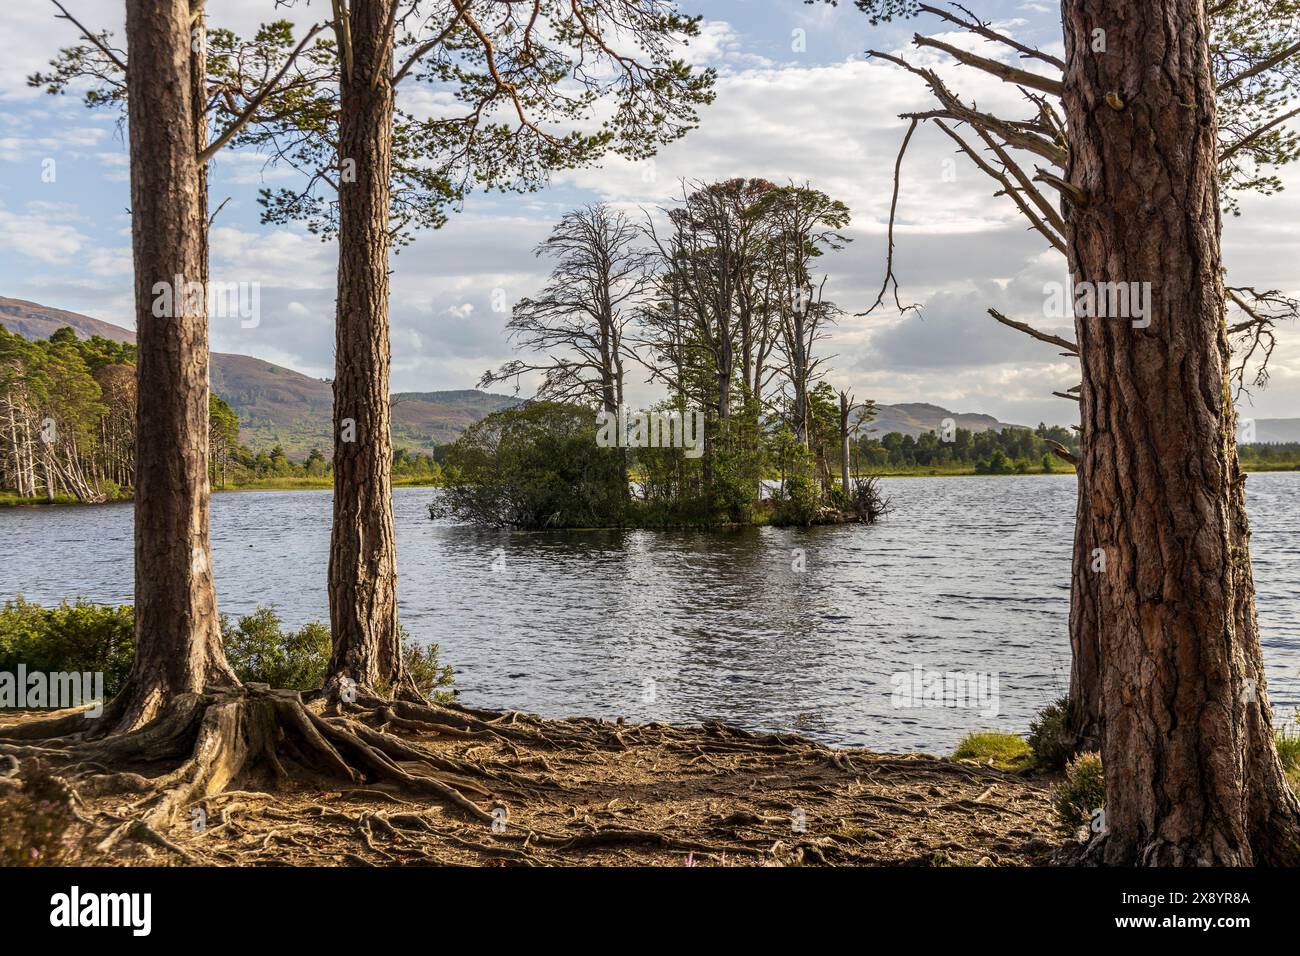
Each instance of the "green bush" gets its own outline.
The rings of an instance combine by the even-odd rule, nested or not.
[[[1024,739],[1018,735],[1000,732],[976,732],[967,734],[960,742],[952,755],[953,759],[971,760],[1009,772],[1019,772],[1029,769],[1033,762],[1032,752]]]
[[[277,688],[308,690],[322,687],[326,676],[332,645],[329,628],[319,622],[311,622],[296,631],[283,631],[278,617],[272,608],[258,607],[253,614],[240,618],[234,626],[224,614],[221,621],[222,637],[228,661],[241,681],[265,683]]]
[[[775,526],[811,526],[817,519],[823,506],[822,496],[818,484],[809,474],[800,473],[788,476],[785,481],[780,493],[775,497],[775,509],[770,522]]]
[[[431,517],[456,519],[489,526],[528,529],[618,527],[624,524],[628,495],[624,449],[596,445],[596,412],[584,407],[553,402],[532,402],[494,413],[473,425],[447,449],[444,470],[444,491],[430,506]]]
[[[1073,735],[1070,731],[1071,721],[1071,708],[1068,698],[1061,698],[1046,706],[1029,724],[1028,743],[1034,754],[1039,768],[1050,771],[1061,771],[1075,754]]]
[[[760,476],[756,463],[758,455],[710,445],[705,469],[705,458],[686,458],[679,448],[636,449],[634,460],[637,473],[637,498],[632,501],[630,515],[637,527],[710,527],[753,523]]]
[[[404,663],[417,688],[432,700],[441,703],[449,703],[455,696],[449,689],[453,682],[453,674],[451,666],[439,664],[439,646],[435,644],[421,645],[410,639],[404,628],[402,630]]]
[[[1086,752],[1075,757],[1067,763],[1063,781],[1053,789],[1052,804],[1059,818],[1068,825],[1075,826],[1089,823],[1095,810],[1103,808],[1105,803],[1105,785],[1100,755],[1095,752]]]
[[[1276,742],[1280,760],[1293,789],[1300,795],[1300,711],[1298,711],[1294,719],[1276,730]]]
[[[103,672],[105,694],[110,697],[123,687],[134,659],[134,616],[132,606],[106,607],[81,601],[49,609],[18,598],[0,608],[0,672],[16,673],[20,663],[30,672]],[[274,687],[306,691],[323,686],[333,643],[327,625],[313,621],[296,630],[285,630],[275,610],[260,606],[251,614],[232,621],[222,614],[221,633],[227,659],[241,681],[265,683]],[[438,663],[438,645],[419,646],[401,630],[405,659],[418,688],[443,700],[450,699],[445,689],[452,684],[451,668]]]
[[[103,672],[105,694],[112,696],[122,687],[134,657],[134,619],[132,606],[110,607],[91,604],[79,599],[75,604],[63,603],[57,607],[46,608],[19,598],[5,603],[0,612],[0,672],[16,673],[20,663],[30,672]]]

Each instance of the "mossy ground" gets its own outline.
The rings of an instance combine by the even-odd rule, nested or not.
[[[1034,766],[1034,754],[1024,738],[1016,734],[1000,732],[978,732],[969,734],[959,743],[952,756],[954,760],[965,760],[1013,773],[1026,772]]]

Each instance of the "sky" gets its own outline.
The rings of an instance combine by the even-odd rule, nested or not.
[[[920,79],[864,54],[869,48],[899,53],[918,65],[944,62],[909,45],[913,31],[945,35],[928,20],[873,27],[852,5],[803,4],[800,0],[682,0],[683,11],[704,16],[702,35],[684,52],[690,63],[718,70],[717,101],[701,110],[699,127],[646,162],[609,158],[594,168],[556,174],[548,188],[528,195],[472,194],[441,230],[423,232],[392,261],[392,385],[395,392],[472,388],[482,373],[514,355],[504,334],[510,303],[543,287],[549,267],[533,250],[567,209],[602,200],[639,217],[669,204],[681,181],[749,177],[809,183],[850,206],[849,245],[822,258],[827,295],[847,313],[822,344],[831,385],[883,403],[931,402],[959,412],[983,412],[1020,425],[1076,423],[1078,406],[1050,395],[1078,383],[1077,362],[989,319],[988,307],[1074,338],[1067,320],[1044,318],[1044,282],[1065,281],[1064,260],[1020,219],[1012,204],[935,129],[919,128],[903,165],[895,254],[901,299],[924,306],[919,313],[882,308],[862,317],[881,286],[894,161],[907,125],[897,114],[932,104]],[[48,0],[10,0],[0,8],[0,34],[8,39],[0,73],[0,293],[133,327],[128,166],[124,128],[116,112],[86,109],[77,95],[50,96],[25,81],[77,33]],[[332,377],[336,248],[297,226],[260,225],[257,189],[295,181],[254,153],[223,151],[212,166],[211,207],[222,205],[210,235],[213,280],[259,283],[262,307],[255,327],[235,316],[211,320],[212,350],[249,354],[322,378]],[[1275,197],[1245,197],[1241,217],[1225,220],[1224,244],[1230,282],[1300,293],[1300,168],[1282,172],[1287,189]],[[1272,381],[1241,414],[1253,417],[1300,417],[1300,328],[1284,327],[1270,366]],[[1006,33],[1050,51],[1062,52],[1056,4],[969,0],[968,7]],[[327,3],[279,11],[271,0],[208,0],[209,23],[248,32],[261,21],[284,17],[302,25],[323,17]],[[983,107],[1021,114],[1017,94],[990,77],[944,64],[939,71]],[[113,30],[122,46],[122,0],[64,0],[82,23]],[[657,393],[638,381],[628,384],[630,402],[649,403]],[[954,34],[944,38],[971,47],[970,39]]]

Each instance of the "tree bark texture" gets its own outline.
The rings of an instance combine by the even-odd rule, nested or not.
[[[134,727],[155,717],[162,705],[176,695],[236,682],[222,652],[209,544],[208,429],[208,355],[203,216],[190,71],[192,51],[189,4],[183,0],[130,0],[127,5],[128,101],[137,346],[136,464],[134,549],[136,659],[126,685],[112,709],[121,727]],[[170,306],[158,304],[159,295],[169,293]]]
[[[1063,0],[1067,64],[1064,101],[1070,135],[1069,180],[1085,197],[1071,208],[1067,234],[1074,282],[1151,282],[1147,327],[1124,318],[1075,316],[1083,375],[1081,410],[1086,438],[1080,470],[1088,549],[1101,548],[1108,561],[1095,592],[1106,798],[1104,836],[1093,844],[1108,863],[1162,865],[1292,863],[1300,860],[1297,802],[1287,787],[1275,746],[1256,621],[1242,473],[1236,451],[1221,270],[1215,103],[1205,5],[1197,0]],[[1105,52],[1096,51],[1096,30],[1104,30]]]
[[[388,23],[391,0],[354,0],[350,9],[352,68],[342,75],[339,153],[339,260],[337,280],[336,369],[334,384],[334,494],[329,579],[330,616],[333,639],[330,680],[349,678],[370,689],[383,682],[396,689],[404,677],[396,609],[396,556],[391,483],[389,295],[389,186],[392,160],[393,90],[391,79],[392,39]]]

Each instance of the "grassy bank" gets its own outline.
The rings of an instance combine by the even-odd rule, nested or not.
[[[1023,472],[1010,472],[993,475],[976,472],[974,465],[951,465],[940,467],[922,467],[887,469],[871,473],[876,477],[893,478],[940,477],[1031,477],[1047,474],[1055,475],[1072,474],[1074,470],[1066,467],[1055,468],[1049,472],[1040,469]],[[213,489],[214,493],[257,491],[332,490],[332,478],[328,476],[310,477],[266,477],[234,485]],[[58,496],[51,502],[45,497],[22,497],[10,492],[0,491],[0,508],[16,507],[84,504],[71,496]],[[1300,461],[1289,463],[1243,463],[1246,473],[1287,472],[1300,471]],[[423,478],[404,477],[393,479],[393,487],[442,487],[442,481]],[[131,500],[129,494],[111,500],[118,502]]]
[[[333,488],[332,476],[291,477],[271,477],[261,478],[222,488],[213,488],[214,492],[231,492],[281,490],[328,490]],[[442,482],[425,478],[411,477],[393,478],[393,487],[438,487]]]
[[[1045,472],[1040,466],[1025,472],[1012,471],[995,473],[977,472],[974,465],[962,464],[937,467],[917,466],[910,468],[891,468],[872,472],[873,476],[890,478],[903,477],[1031,477],[1047,474],[1054,475],[1073,474],[1075,469],[1063,466]],[[1265,463],[1243,462],[1243,469],[1248,473],[1285,472],[1300,471],[1300,461],[1289,463]]]
[[[1072,474],[1074,469],[1066,467],[1054,468],[1049,472],[1038,466],[1026,471],[978,472],[974,464],[952,464],[941,466],[918,466],[898,468],[888,468],[870,472],[875,477],[958,477],[966,476],[977,477],[1028,477],[1047,474]]]
[[[256,491],[315,490],[330,490],[333,486],[331,476],[313,476],[309,477],[268,477],[211,489],[216,493]],[[52,502],[44,496],[32,497],[19,496],[11,492],[0,491],[0,507],[19,507],[73,505],[86,504],[71,496],[59,495]],[[439,487],[441,483],[424,478],[403,477],[393,479],[393,487]],[[105,503],[130,501],[132,496],[128,492]]]

